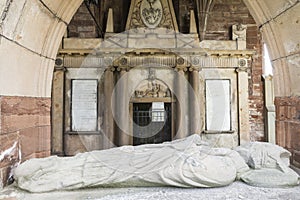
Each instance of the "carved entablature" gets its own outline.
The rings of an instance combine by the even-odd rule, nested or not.
[[[131,11],[129,14],[126,29],[127,30],[139,28],[151,28],[149,29],[158,28],[163,28],[170,29],[176,31],[178,30],[177,21],[176,23],[176,18],[174,15],[174,9],[170,0],[133,0],[132,3],[131,7]]]
[[[171,93],[169,89],[164,83],[159,80],[155,79],[149,79],[141,82],[138,87],[135,91],[133,97],[136,98],[169,98],[171,97]]]

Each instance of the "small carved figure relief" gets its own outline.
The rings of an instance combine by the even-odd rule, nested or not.
[[[246,39],[246,33],[247,25],[239,24],[235,24],[237,25],[233,25],[232,28],[232,39],[235,40],[241,40],[245,41]]]
[[[159,98],[170,97],[171,95],[171,94],[167,86],[166,86],[162,83],[158,83],[161,81],[153,80],[149,80],[151,79],[143,81],[135,91],[134,96],[136,98]]]

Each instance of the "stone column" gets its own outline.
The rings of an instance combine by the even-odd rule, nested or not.
[[[105,72],[104,83],[104,94],[105,98],[104,103],[104,119],[103,148],[105,149],[110,148],[114,146],[115,137],[114,133],[114,125],[113,112],[112,114],[114,104],[112,94],[113,96],[114,83],[113,72],[113,68],[107,68]]]
[[[176,106],[176,136],[175,134],[176,139],[183,138],[187,136],[188,136],[187,121],[186,122],[187,109],[186,102],[188,99],[187,95],[185,98],[184,93],[185,88],[184,85],[185,84],[184,69],[182,68],[177,68],[177,73],[175,81],[175,94],[177,99]]]
[[[128,90],[128,83],[126,75],[126,68],[121,68],[117,69],[120,70],[118,82],[116,84],[116,110],[115,117],[116,123],[117,129],[116,127],[117,135],[117,140],[116,140],[119,146],[127,145],[131,144],[132,137],[129,134],[129,107],[129,103],[126,97]]]
[[[52,110],[51,115],[52,121],[51,150],[51,154],[58,155],[64,155],[64,148],[63,144],[64,138],[63,140],[64,132],[64,125],[63,127],[64,121],[64,80],[65,68],[61,67],[55,67],[54,73],[53,76],[52,99]]]
[[[201,130],[200,130],[201,125],[200,114],[200,90],[199,69],[190,67],[192,68],[188,69],[190,70],[190,81],[192,89],[192,91],[190,91],[190,130],[191,134],[200,134]]]
[[[238,110],[239,126],[240,144],[243,144],[250,141],[249,113],[248,92],[248,69],[244,63],[243,65],[245,66],[237,68],[236,71],[238,73],[237,77],[238,81]],[[244,61],[246,60],[242,59],[240,60]]]
[[[275,126],[276,116],[274,100],[274,96],[273,77],[270,75],[266,77],[264,77],[265,83],[265,104],[267,113],[266,114],[267,124],[266,128],[267,136],[267,141],[273,144],[276,144],[276,137],[275,130],[276,124]]]

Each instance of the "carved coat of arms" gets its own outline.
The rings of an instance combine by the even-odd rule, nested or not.
[[[158,26],[162,19],[163,10],[162,7],[160,0],[143,0],[141,4],[140,10],[140,14],[143,22],[148,28],[155,28]]]

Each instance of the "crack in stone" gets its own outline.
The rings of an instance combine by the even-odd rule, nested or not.
[[[60,21],[63,22],[67,27],[68,25],[68,23],[61,18],[62,17],[57,16],[57,14],[52,11],[46,4],[46,3],[43,2],[43,0],[39,0],[42,5],[56,18]]]
[[[268,24],[272,21],[277,20],[275,19],[279,17],[288,11],[289,10],[296,6],[299,2],[299,0],[298,1],[294,3],[294,4],[287,8],[283,11],[278,14],[274,17],[273,17],[259,26],[259,30],[260,29],[267,24]]]
[[[12,0],[7,0],[5,6],[5,7],[1,16],[0,23],[0,34],[4,33],[3,32],[3,24],[8,12],[12,2],[14,1]],[[1,43],[1,36],[0,38],[0,45]]]
[[[280,57],[275,59],[271,60],[272,62],[283,59],[288,59],[286,58],[292,57],[296,55],[299,55],[300,53],[300,52],[295,52],[297,53],[293,53],[289,55],[283,56]]]
[[[21,22],[20,22],[23,15],[24,11],[27,1],[28,0],[25,0],[23,4],[22,8],[20,12],[20,14],[18,18],[18,20],[16,24],[12,33],[13,37],[14,38],[15,38],[17,31],[18,28]]]
[[[0,40],[2,37],[11,42],[25,49],[26,50],[31,52],[32,53],[44,58],[49,59],[54,61],[55,59],[56,58],[52,58],[44,55],[40,53],[36,52],[33,50],[13,40],[7,37],[1,33],[0,34]]]

